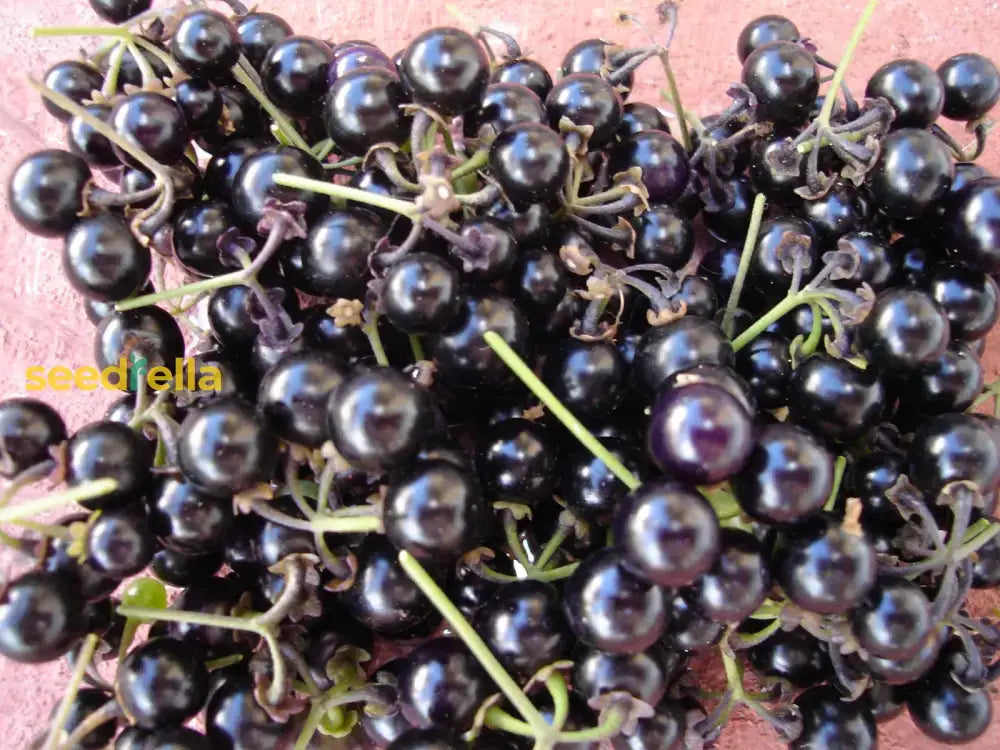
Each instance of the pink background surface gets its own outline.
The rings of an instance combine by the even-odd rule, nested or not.
[[[23,394],[25,368],[31,365],[92,365],[92,329],[75,294],[61,277],[58,243],[26,235],[5,212],[0,212],[0,398]],[[828,59],[837,60],[864,3],[859,0],[843,3],[814,0],[754,0],[747,2],[689,0],[683,4],[672,56],[685,105],[704,115],[725,107],[727,83],[739,79],[740,67],[734,51],[737,34],[747,21],[768,11],[788,15]],[[0,4],[0,187],[6,200],[6,180],[14,163],[28,151],[64,145],[64,127],[48,115],[24,83],[26,75],[40,78],[49,64],[73,55],[82,44],[94,48],[91,40],[63,39],[31,40],[27,32],[35,25],[91,24],[95,18],[85,0],[6,0]],[[862,94],[866,78],[882,63],[895,57],[914,56],[934,66],[958,51],[979,51],[1000,62],[1000,3],[988,1],[883,0],[859,48],[847,78],[857,96]],[[624,3],[590,0],[566,4],[543,0],[471,0],[460,3],[463,12],[476,22],[491,25],[514,34],[526,52],[555,70],[565,50],[580,39],[599,36],[623,43],[641,44],[639,32],[618,26],[613,18]],[[430,25],[457,23],[441,1],[405,2],[398,0],[260,0],[259,9],[280,12],[298,32],[330,39],[363,38],[378,42],[390,55],[416,32]],[[67,672],[61,665],[30,667],[0,659],[0,749],[23,748],[44,724],[52,706],[61,694]],[[71,429],[99,417],[112,396],[102,393],[53,393],[45,396],[64,412]],[[770,730],[744,711],[733,719],[720,745],[724,748],[773,747],[780,744]],[[920,750],[935,747],[905,716],[881,728],[881,747]],[[653,66],[642,69],[634,98],[654,102],[662,83],[662,74]],[[656,0],[634,0],[627,9],[654,24]],[[994,336],[985,358],[988,382],[1000,374],[1000,360]],[[989,734],[969,747],[1000,748],[999,720]],[[981,162],[1000,174],[1000,145],[993,145]]]

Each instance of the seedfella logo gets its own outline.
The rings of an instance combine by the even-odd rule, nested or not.
[[[165,366],[150,366],[147,358],[136,355],[129,358],[122,357],[117,364],[100,370],[89,366],[74,368],[59,366],[48,368],[37,366],[28,367],[26,371],[26,391],[52,390],[57,391],[92,391],[100,389],[136,392],[144,379],[150,389],[157,391],[171,390],[195,392],[222,391],[222,376],[219,367],[206,364],[197,366],[193,360],[176,359],[173,370]]]

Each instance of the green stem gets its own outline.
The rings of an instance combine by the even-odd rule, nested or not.
[[[451,176],[453,181],[457,180],[467,175],[472,174],[478,170],[486,166],[488,162],[488,150],[481,149],[476,152],[468,159],[453,170]]]
[[[311,520],[310,525],[316,533],[337,533],[344,534],[359,533],[382,533],[382,520],[377,515],[349,517],[321,516]]]
[[[117,90],[119,76],[126,48],[125,44],[120,41],[116,43],[108,63],[108,69],[105,75],[105,79],[101,91],[105,98],[110,99],[114,96]]]
[[[681,104],[681,100],[678,86],[670,63],[668,50],[664,49],[658,54],[660,59],[667,79],[673,105],[678,115],[677,120],[680,129],[681,141],[686,151],[690,153],[692,149],[692,140],[688,129],[687,122],[684,110]]]
[[[728,643],[729,638],[731,631],[723,638],[720,650],[728,686],[733,694],[734,702],[743,700],[744,692],[740,667]]]
[[[205,666],[208,671],[213,671],[225,668],[243,662],[244,656],[237,653],[211,660],[205,662]]]
[[[553,730],[532,702],[499,662],[479,635],[421,564],[406,551],[401,551],[398,556],[401,567],[434,605],[450,625],[457,636],[462,640],[533,731],[537,740],[551,737]]]
[[[515,559],[525,570],[530,570],[532,566],[528,560],[523,546],[520,541],[517,531],[517,522],[512,513],[508,512],[504,512],[504,516],[503,525],[506,543]]]
[[[544,570],[546,565],[562,544],[569,536],[572,529],[568,525],[560,523],[552,537],[548,541],[536,560],[532,568],[532,572],[540,572]]]
[[[134,60],[140,72],[143,88],[147,87],[158,79],[154,70],[146,57],[141,53],[137,44],[135,43],[134,38],[131,38],[125,43]]]
[[[515,735],[532,738],[535,736],[534,729],[528,724],[512,716],[498,706],[492,706],[486,711],[484,723],[486,727]]]
[[[274,183],[281,186],[323,194],[335,198],[357,202],[388,210],[410,218],[415,218],[420,211],[413,202],[380,195],[364,190],[318,180],[311,179],[285,173],[276,173],[273,177]]]
[[[837,457],[835,462],[832,488],[823,509],[825,511],[829,511],[833,510],[837,499],[847,463],[846,457],[841,455]]]
[[[624,709],[616,707],[608,712],[607,717],[602,724],[589,729],[569,731],[560,731],[558,737],[560,743],[579,743],[596,742],[613,737],[619,733],[625,721],[626,713]]]
[[[130,606],[118,606],[117,612],[123,617],[138,620],[175,622],[207,627],[234,630],[253,633],[265,640],[270,653],[273,673],[268,695],[268,699],[272,705],[277,705],[281,700],[285,679],[285,663],[276,638],[271,629],[256,622],[256,620],[224,615],[214,615],[191,611]]]
[[[553,726],[560,731],[564,726],[569,714],[569,698],[568,691],[565,679],[561,673],[555,672],[546,680],[546,686],[552,699],[553,705]]]
[[[179,287],[160,291],[127,299],[116,304],[115,309],[120,312],[131,310],[168,301],[195,294],[214,291],[218,289],[243,283],[249,279],[245,269],[239,271],[235,271],[215,277],[208,278]]]
[[[0,509],[0,524],[16,523],[20,520],[60,508],[71,503],[76,503],[100,497],[113,492],[117,487],[117,481],[108,478],[89,481],[78,486],[53,493],[37,499],[24,502],[14,506]]]
[[[742,510],[733,494],[729,491],[721,487],[701,487],[699,489],[711,505],[720,521],[728,520],[739,516]]]
[[[579,441],[608,467],[611,472],[631,490],[637,489],[642,482],[633,474],[612,454],[593,435],[558,399],[551,391],[532,371],[520,356],[495,331],[484,332],[484,340],[545,406]]]
[[[734,635],[733,637],[738,640],[740,649],[752,648],[761,644],[781,628],[781,620],[776,618],[772,620],[769,624],[757,632],[747,635]]]
[[[331,138],[326,138],[315,145],[310,149],[310,153],[320,162],[324,161],[334,149],[335,145]]]
[[[271,119],[292,145],[308,153],[310,149],[308,144],[278,107],[273,104],[253,79],[238,63],[232,71],[235,78],[262,107],[267,112]]]
[[[724,313],[721,326],[725,335],[731,338],[733,333],[732,328],[733,320],[747,275],[755,248],[766,204],[766,200],[764,194],[757,194],[754,200],[749,225],[734,282]]]
[[[800,349],[800,353],[807,357],[813,355],[821,342],[823,328],[821,311],[815,302],[810,304],[812,312],[812,326],[809,337],[805,341]]]
[[[614,187],[599,193],[593,194],[588,196],[578,197],[574,204],[576,206],[588,206],[601,205],[615,201],[627,195],[630,191],[622,187]]]
[[[738,352],[762,333],[772,324],[801,305],[833,296],[828,293],[815,290],[808,290],[804,289],[793,295],[788,295],[763,315],[745,331],[733,340],[732,344],[734,352]]]
[[[969,556],[977,551],[1000,534],[1000,524],[994,523],[985,531],[966,543],[958,547],[954,554],[954,559],[960,560]]]
[[[88,634],[76,658],[73,671],[68,682],[62,699],[55,715],[51,721],[49,732],[42,750],[57,750],[60,746],[63,732],[73,704],[99,643],[99,637],[95,634]]]
[[[373,314],[371,320],[362,326],[362,330],[368,339],[378,365],[382,367],[388,367],[390,363],[378,329],[378,314]]]
[[[833,76],[828,94],[825,98],[823,106],[816,121],[820,128],[829,127],[832,111],[840,91],[850,61],[873,14],[879,0],[869,0],[854,29]]]
[[[420,337],[411,333],[408,338],[413,356],[415,362],[426,360],[425,354]]]

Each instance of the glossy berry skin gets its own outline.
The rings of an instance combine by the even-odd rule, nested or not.
[[[466,32],[456,28],[439,27],[430,29],[417,36],[402,53],[399,70],[403,84],[415,102],[430,107],[446,117],[451,117],[470,111],[478,105],[489,82],[490,66],[485,50],[478,40]]]
[[[513,236],[498,219],[488,217],[473,217],[461,221],[457,229],[457,233],[465,243],[450,243],[448,250],[449,256],[453,263],[462,269],[462,276],[466,281],[477,283],[496,281],[508,272],[512,266],[518,253],[517,243]]]
[[[851,440],[875,426],[881,417],[888,399],[881,379],[872,369],[862,370],[843,360],[824,355],[814,355],[795,368],[789,386],[789,406],[792,419],[810,429],[815,433],[839,441]]]
[[[120,136],[131,145],[144,151],[154,159],[164,164],[173,164],[182,158],[189,142],[190,134],[183,112],[174,101],[161,94],[150,92],[138,92],[121,100],[113,107],[109,123]],[[116,148],[120,159],[127,165],[140,166],[137,162],[120,148]]]
[[[982,689],[969,691],[959,685],[948,675],[934,679],[924,680],[907,693],[906,706],[913,721],[924,734],[935,741],[944,744],[969,744],[983,735],[989,727],[992,717],[992,701],[988,691]]]
[[[443,381],[466,387],[497,387],[509,382],[512,377],[509,369],[487,344],[483,336],[486,331],[492,331],[503,338],[522,358],[528,355],[530,348],[529,323],[511,299],[491,291],[470,290],[460,297],[459,311],[451,326],[443,333],[427,338],[425,342],[427,352],[438,366],[438,373]]]
[[[186,268],[200,275],[211,276],[220,275],[229,269],[222,263],[220,250],[218,244],[223,233],[233,226],[233,216],[228,204],[221,201],[209,200],[198,202],[184,207],[175,218],[173,228],[173,238],[174,248],[178,258]]]
[[[766,299],[780,299],[790,288],[792,277],[786,270],[779,256],[779,249],[783,240],[790,235],[797,235],[801,237],[802,267],[806,278],[820,269],[820,248],[816,233],[810,223],[800,218],[788,216],[780,216],[762,222],[748,274],[755,300]],[[765,309],[771,305],[763,304]]]
[[[544,104],[537,94],[526,86],[515,83],[491,83],[487,88],[477,109],[465,116],[464,130],[469,137],[476,137],[484,126],[489,126],[496,135],[514,125],[523,122],[547,123]]]
[[[477,450],[477,469],[484,493],[488,499],[533,504],[549,496],[556,482],[557,452],[555,439],[544,426],[521,418],[514,418],[498,422],[480,435]]]
[[[760,644],[749,651],[749,660],[755,671],[760,675],[781,678],[789,681],[795,687],[810,687],[823,681],[830,669],[830,663],[823,644],[800,628],[790,631],[779,631]]]
[[[764,15],[750,21],[741,31],[737,41],[737,52],[740,63],[744,62],[754,50],[766,44],[777,41],[784,41],[793,42],[801,39],[801,35],[795,24],[784,16],[776,15]]]
[[[571,511],[580,517],[604,525],[610,521],[615,510],[628,494],[628,489],[607,467],[604,462],[583,448],[572,448],[561,460],[557,493]],[[601,442],[608,451],[622,462],[633,474],[642,475],[649,470],[639,447],[630,441],[619,438],[602,438]]]
[[[778,123],[799,123],[806,119],[818,93],[819,78],[815,61],[812,55],[801,45],[786,41],[774,41],[754,49],[743,62],[742,81],[758,99],[757,118]]]
[[[614,66],[610,58],[611,54],[615,51],[615,45],[603,39],[593,38],[581,41],[569,49],[563,59],[559,69],[560,78],[564,78],[572,74],[581,73],[591,74],[605,77],[612,72]],[[624,96],[632,87],[635,74],[629,73],[617,85]]]
[[[152,4],[152,0],[89,0],[90,7],[104,20],[111,23],[122,23],[149,9]]]
[[[398,549],[406,551],[426,563],[451,562],[473,547],[481,529],[484,508],[475,476],[444,460],[418,461],[410,470],[392,481],[383,503],[383,521],[387,537]]]
[[[563,615],[558,591],[549,584],[531,580],[523,580],[504,585],[496,594],[479,609],[473,622],[474,627],[503,665],[516,679],[525,680],[531,677],[542,667],[562,659],[570,646],[570,635]]]
[[[348,73],[361,68],[381,68],[392,72],[398,76],[397,69],[394,62],[381,50],[370,42],[344,42],[332,48],[334,58],[327,75],[331,85],[342,76]]]
[[[260,481],[268,481],[277,461],[277,439],[275,433],[256,412],[251,404],[237,397],[224,397],[212,401],[201,409],[190,412],[182,423],[178,438],[178,455],[180,468],[188,479],[211,494],[223,496],[241,491]]]
[[[635,733],[631,735],[619,734],[611,739],[611,747],[615,750],[679,750],[683,745],[683,740],[687,726],[687,719],[684,705],[667,698],[660,702],[651,718],[638,719]]]
[[[490,147],[489,160],[490,168],[508,198],[519,206],[548,202],[556,196],[563,187],[569,168],[569,157],[562,139],[556,131],[543,124],[524,122],[508,128],[499,135]]]
[[[340,149],[349,154],[363,156],[375,145],[381,143],[402,144],[408,137],[407,119],[401,108],[407,101],[406,93],[394,71],[378,67],[367,67],[345,73],[334,82],[327,97],[324,112],[324,121],[328,133]]]
[[[859,328],[859,345],[874,366],[887,371],[910,371],[941,357],[950,339],[950,324],[944,312],[927,293],[912,289],[891,289],[878,294],[873,307]]]
[[[78,216],[83,210],[83,192],[91,177],[90,168],[84,159],[70,152],[57,150],[43,150],[25,157],[15,168],[10,177],[7,197],[9,208],[20,225],[33,234],[45,237],[64,236],[78,220]]]
[[[324,180],[325,176],[321,165],[313,157],[298,149],[291,147],[277,146],[254,153],[245,160],[233,179],[231,199],[236,218],[248,229],[255,230],[264,213],[265,203],[270,197],[284,203],[299,201],[306,203],[307,218],[314,219],[325,209],[329,202],[326,197],[314,192],[277,186],[273,181],[273,175],[280,172],[313,179]]]
[[[66,439],[66,427],[60,415],[49,405],[36,399],[26,398],[13,398],[0,401],[0,477],[10,479],[39,463],[50,458],[50,450]]]
[[[181,551],[193,552],[206,552],[221,546],[233,523],[232,502],[227,498],[218,498],[207,495],[190,483],[171,478],[166,478],[158,481],[151,493],[148,503],[150,529],[165,545]]]
[[[838,244],[845,243],[858,254],[860,263],[855,273],[848,278],[835,280],[837,285],[851,290],[857,289],[862,283],[867,283],[877,293],[889,286],[901,265],[901,260],[886,237],[879,232],[861,230],[847,233],[838,239]]]
[[[745,467],[732,481],[733,491],[742,509],[756,520],[770,524],[791,523],[822,509],[832,489],[833,481],[833,458],[823,444],[808,431],[791,424],[779,423],[764,427],[758,432],[755,445]]]
[[[481,703],[492,690],[492,684],[483,669],[461,641],[456,638],[436,638],[421,645],[409,655],[401,670],[398,685],[401,706],[404,716],[416,727],[426,728],[437,727],[461,732],[468,729]]]
[[[344,366],[335,356],[321,351],[307,350],[285,356],[267,372],[260,385],[257,402],[261,410],[280,438],[312,448],[317,448],[327,439],[326,410],[330,395],[344,379]]]
[[[861,229],[870,223],[872,210],[867,202],[863,200],[857,188],[850,182],[839,181],[821,198],[814,200],[802,200],[799,204],[799,215],[809,223],[821,245],[825,247],[835,246],[839,238],[851,232]]]
[[[641,181],[646,188],[651,202],[673,203],[680,197],[688,183],[690,168],[687,155],[682,145],[666,132],[654,130],[647,130],[636,134],[625,140],[615,148],[611,155],[610,168],[613,174],[637,167],[642,170]]]
[[[893,219],[912,219],[920,217],[946,195],[952,180],[954,168],[950,154],[943,142],[928,132],[913,128],[902,128],[887,135],[882,141],[880,159],[868,176],[868,186],[876,206],[884,213]]]
[[[932,627],[930,603],[920,587],[904,579],[889,579],[876,584],[866,599],[853,613],[853,631],[862,647],[874,655],[889,659],[905,659],[913,656],[921,649]]]
[[[379,369],[353,373],[340,384],[330,397],[327,407],[327,428],[339,453],[354,466],[374,470],[396,467],[413,457],[430,432],[434,421],[429,393],[397,371],[387,368]]]
[[[958,263],[943,263],[933,267],[925,287],[932,298],[944,311],[949,321],[952,336],[966,341],[972,341],[982,338],[992,329],[1000,315],[1000,291],[995,280],[986,273],[971,270]]]
[[[116,682],[116,696],[124,710],[134,724],[145,729],[166,728],[183,722],[202,709],[207,696],[208,675],[198,655],[180,641],[170,638],[155,638],[132,649],[119,666]]]
[[[274,104],[291,113],[304,116],[312,114],[328,90],[328,69],[333,57],[330,47],[323,41],[307,36],[290,36],[274,45],[270,50],[261,68],[261,75],[264,91]]]
[[[944,116],[950,119],[962,121],[970,121],[978,119],[988,113],[1000,99],[1000,72],[992,61],[978,53],[964,53],[951,57],[940,65],[937,72],[944,86]]]
[[[949,200],[945,218],[948,229],[948,247],[952,258],[970,268],[992,274],[1000,272],[1000,193],[1000,178],[983,178],[967,185]]]
[[[43,81],[46,87],[69,98],[77,104],[83,106],[85,101],[90,100],[94,91],[102,88],[104,78],[96,68],[87,62],[76,60],[67,60],[55,63],[46,71]],[[67,122],[73,117],[70,113],[47,99],[43,99],[43,105],[50,114],[62,121]]]
[[[66,479],[69,486],[76,486],[95,479],[110,478],[117,483],[116,489],[110,493],[81,503],[90,509],[97,509],[119,505],[133,499],[148,486],[152,456],[149,442],[125,425],[106,421],[93,423],[84,427],[72,436],[67,444]]]
[[[689,585],[712,566],[717,555],[720,535],[718,520],[710,504],[699,492],[676,481],[650,480],[634,491],[616,510],[614,524],[614,538],[622,549],[624,565],[659,586],[674,587]]]
[[[641,338],[635,355],[634,368],[635,383],[646,393],[652,394],[657,392],[665,381],[676,373],[696,365],[709,364],[730,366],[735,362],[731,344],[717,324],[709,320],[692,316],[686,316],[668,324],[650,329]]]
[[[566,117],[576,126],[590,126],[594,129],[588,144],[595,148],[605,145],[612,140],[622,120],[624,107],[621,97],[614,87],[598,75],[590,73],[574,73],[561,79],[550,92],[545,102],[549,125],[559,131],[561,118]]]
[[[641,102],[629,102],[624,105],[623,118],[617,134],[619,139],[623,141],[639,132],[647,130],[655,130],[670,133],[670,128],[666,119],[657,108],[649,104]]]
[[[136,357],[146,358],[149,368],[160,365],[173,369],[176,364],[175,360],[184,356],[184,341],[178,323],[166,310],[152,305],[125,312],[111,312],[100,322],[95,333],[94,350],[95,363],[100,371],[110,366],[118,368],[123,358],[126,364],[126,383],[119,382],[119,372],[111,379],[116,387],[134,390],[137,384],[133,371]]]
[[[111,694],[102,690],[91,688],[83,688],[78,691],[72,701],[69,714],[63,726],[65,732],[69,733],[75,730],[82,722],[113,698]],[[81,741],[73,745],[74,750],[99,750],[106,747],[111,741],[117,731],[117,721],[113,719],[100,724],[90,732],[85,735]],[[58,703],[53,709],[53,718],[58,709]]]
[[[763,555],[760,543],[750,533],[734,529],[722,529],[719,539],[719,554],[711,568],[698,579],[691,588],[690,603],[713,621],[734,623],[742,620],[759,607],[769,593],[771,585],[771,573]]]
[[[638,217],[630,217],[630,221],[636,232],[635,250],[635,262],[640,263],[657,263],[665,265],[671,269],[680,270],[690,258],[695,244],[694,229],[689,219],[674,207],[661,204],[653,204]]]
[[[286,725],[273,720],[260,705],[255,695],[253,678],[243,670],[237,667],[210,696],[206,710],[205,726],[210,747],[226,750],[260,750],[279,746],[287,729]]]
[[[393,264],[385,276],[382,297],[386,317],[400,331],[410,334],[418,334],[440,332],[447,328],[459,311],[459,274],[455,268],[435,255],[428,253],[411,253]]]
[[[134,294],[147,283],[151,262],[149,249],[139,244],[124,220],[111,214],[99,214],[77,222],[67,235],[63,253],[63,270],[71,285],[88,298],[106,302],[121,300]]]
[[[352,587],[339,595],[339,599],[351,616],[361,624],[378,634],[391,637],[405,634],[428,619],[434,608],[399,565],[397,549],[383,537],[369,534],[355,552],[359,564]]]
[[[707,318],[713,318],[719,308],[719,298],[712,284],[702,276],[692,274],[684,278],[678,291],[671,299],[678,304],[682,303],[686,306],[687,314]]]
[[[217,126],[223,113],[224,99],[219,89],[211,81],[201,78],[189,78],[179,83],[175,88],[175,100],[182,110],[190,130],[194,133],[211,130]]]
[[[492,82],[513,83],[525,86],[534,92],[538,97],[544,101],[553,85],[551,76],[545,68],[537,61],[525,58],[506,60],[493,67]]]
[[[900,403],[897,409],[897,416],[904,416],[904,409],[915,408],[922,414],[927,415],[966,411],[982,391],[984,380],[983,366],[967,344],[955,343],[936,360],[925,365],[909,377],[900,390]]]
[[[63,655],[83,633],[84,620],[79,615],[85,604],[74,583],[58,573],[31,571],[8,583],[0,600],[0,651],[6,658],[25,663],[38,663],[52,661]]]
[[[458,735],[443,729],[423,729],[415,728],[407,731],[402,734],[387,746],[387,750],[465,750],[468,746]]]
[[[947,483],[967,480],[975,483],[985,495],[1000,487],[1000,449],[989,427],[982,421],[968,414],[945,414],[925,421],[916,432],[908,454],[909,478],[926,496],[935,497]]]
[[[241,43],[239,34],[233,23],[224,15],[216,11],[202,9],[189,13],[181,19],[171,38],[171,53],[183,71],[190,75],[213,79],[226,78],[241,55]]]
[[[571,631],[581,642],[606,652],[620,654],[634,653],[647,649],[662,636],[668,620],[667,602],[661,589],[628,571],[623,564],[622,554],[617,549],[610,548],[595,552],[582,561],[565,584],[563,596],[564,611]]]
[[[651,705],[656,705],[664,693],[669,679],[673,679],[674,674],[667,674],[667,670],[683,666],[683,656],[668,653],[661,647],[655,646],[648,650],[631,654],[611,654],[587,647],[577,648],[573,654],[573,670],[571,678],[574,693],[589,701],[611,692],[624,692]]]
[[[775,334],[763,333],[736,354],[736,370],[746,381],[758,405],[765,409],[778,408],[787,404],[787,386],[792,373],[792,367],[788,340]]]
[[[381,220],[373,213],[364,209],[351,207],[331,210],[312,223],[306,243],[297,243],[294,263],[290,261],[284,265],[287,276],[296,288],[314,296],[351,299],[363,296],[366,281],[369,277],[368,258],[385,231]]]
[[[619,405],[625,394],[628,378],[627,366],[623,357],[613,345],[607,342],[586,342],[575,339],[568,339],[554,349],[547,357],[542,375],[543,381],[562,403],[576,416],[585,421],[607,416]]]
[[[896,116],[892,124],[893,128],[909,127],[923,128],[933,123],[941,113],[945,103],[945,88],[937,73],[925,63],[912,59],[897,59],[884,64],[870,77],[864,96],[874,99],[880,97],[887,99],[894,109]]]
[[[90,526],[86,540],[88,559],[98,571],[111,578],[119,580],[140,573],[150,563],[156,548],[155,540],[149,528],[147,516],[141,506],[107,510]]]
[[[796,604],[807,611],[822,614],[842,614],[858,606],[874,585],[877,563],[874,550],[864,538],[825,518],[797,528],[795,533],[790,535],[787,547],[779,551],[775,572],[776,577],[788,597]]]
[[[823,685],[810,688],[798,696],[795,703],[801,713],[803,722],[803,733],[789,746],[795,750],[805,750],[809,748],[839,748],[855,750],[874,750],[877,746],[877,733],[874,719],[863,701],[846,702],[834,685]]]
[[[242,285],[233,285],[217,290],[209,297],[208,310],[209,325],[214,338],[225,350],[235,352],[248,352],[252,347],[259,331],[253,319],[261,313],[259,302],[248,286]],[[286,312],[293,313],[298,311],[298,297],[285,288],[264,284],[270,294],[282,293],[281,306]]]
[[[110,141],[81,118],[74,116],[69,120],[66,139],[70,151],[86,160],[88,164],[102,170],[108,170],[119,166],[120,162]],[[103,104],[89,104],[84,107],[87,113],[106,123],[110,116],[111,109],[109,105]]]
[[[753,447],[753,429],[752,418],[735,397],[719,386],[707,383],[696,383],[682,387],[664,390],[654,404],[647,433],[646,445],[650,456],[666,473],[693,484],[715,484],[736,474],[743,466]]]
[[[868,669],[874,677],[891,685],[905,685],[913,682],[928,674],[932,670],[946,640],[947,632],[944,628],[935,628],[924,641],[919,651],[909,658],[896,660],[882,658],[869,655],[866,664]]]
[[[672,598],[669,607],[669,623],[661,642],[669,649],[682,652],[699,653],[714,646],[721,638],[725,630],[725,623],[715,620],[701,612],[693,603],[694,591],[690,589],[683,589]]]
[[[270,50],[278,43],[292,35],[292,29],[286,21],[276,14],[263,12],[251,12],[239,18],[236,27],[240,40],[242,52],[253,67],[259,72]]]

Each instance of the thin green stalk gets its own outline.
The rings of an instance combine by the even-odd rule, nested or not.
[[[361,328],[368,339],[374,355],[379,366],[387,368],[390,364],[387,353],[382,342],[378,326],[378,315],[373,315],[372,320],[364,324]]]
[[[711,505],[720,521],[725,521],[739,516],[742,511],[733,493],[721,487],[700,487],[699,490],[705,497]]]
[[[617,707],[609,711],[607,717],[602,724],[589,729],[582,730],[564,731],[559,732],[559,744],[598,742],[613,737],[619,733],[626,719],[626,713],[624,709]]]
[[[813,317],[812,322],[812,326],[809,337],[803,343],[800,349],[800,353],[807,357],[813,355],[821,342],[823,329],[821,312],[819,308],[814,302],[810,304]]]
[[[579,441],[608,467],[611,472],[631,490],[637,489],[641,484],[640,480],[623,465],[620,460],[607,450],[596,438],[558,399],[502,337],[493,331],[486,331],[483,338],[491,348],[547,408]]]
[[[421,340],[418,335],[410,334],[408,338],[413,356],[415,362],[426,360],[425,352],[424,351]]]
[[[692,149],[692,140],[690,135],[684,110],[681,104],[681,100],[678,86],[670,63],[668,50],[664,49],[660,51],[659,55],[667,80],[674,108],[678,115],[677,120],[680,129],[681,141],[686,151],[690,153]]]
[[[841,455],[836,458],[834,467],[833,484],[827,501],[824,506],[824,511],[830,511],[834,508],[837,499],[847,463],[846,457]]]
[[[555,532],[548,541],[531,568],[535,571],[543,571],[546,565],[557,551],[569,535],[571,531],[571,527],[564,524],[559,524]]]
[[[99,643],[99,637],[95,634],[88,634],[76,657],[75,665],[56,713],[51,721],[49,732],[42,750],[56,750],[60,747],[62,735],[73,704]]]
[[[125,44],[120,41],[115,44],[114,49],[109,60],[108,68],[101,91],[105,98],[110,99],[114,96],[117,90],[119,76],[126,48]]]
[[[179,287],[160,291],[123,300],[115,305],[117,311],[127,311],[172,300],[181,297],[207,292],[242,283],[248,279],[245,269],[231,272],[216,277],[208,278]]]
[[[553,726],[561,730],[567,720],[569,713],[569,698],[568,691],[565,679],[562,674],[558,672],[554,672],[546,681],[546,687],[552,699],[553,705]]]
[[[763,194],[757,194],[754,200],[750,221],[733,286],[724,313],[721,326],[726,336],[732,337],[732,331],[733,320],[747,275],[755,248],[767,200]]]
[[[830,85],[830,89],[816,122],[820,125],[820,131],[824,127],[828,127],[835,102],[838,97],[848,66],[866,28],[878,4],[878,0],[869,0],[854,29],[837,67]]]
[[[369,516],[343,517],[325,517],[321,516],[317,517],[310,522],[311,528],[318,533],[339,533],[343,534],[372,532],[381,533],[382,529],[382,519],[374,514]]]
[[[789,295],[784,298],[762,316],[745,331],[733,340],[732,344],[734,352],[738,352],[762,333],[772,324],[801,305],[811,302],[834,297],[831,294],[815,290],[803,290],[796,294]]]
[[[258,623],[255,618],[249,619],[223,615],[214,615],[191,611],[130,606],[121,605],[117,610],[120,616],[135,620],[163,621],[241,631],[253,633],[265,640],[271,656],[273,673],[267,699],[275,705],[280,702],[285,680],[285,663],[276,638],[271,629]]]
[[[505,535],[505,539],[511,553],[519,564],[526,570],[530,570],[532,567],[526,556],[525,550],[518,537],[516,520],[511,512],[504,512],[503,526]]]
[[[473,654],[482,666],[533,731],[533,735],[537,740],[551,737],[553,729],[519,686],[503,667],[480,636],[420,563],[406,551],[401,551],[398,556],[401,567],[434,605]]]
[[[208,671],[213,671],[225,668],[242,662],[245,656],[237,653],[211,660],[205,662],[205,666]]]
[[[498,706],[492,706],[486,711],[484,723],[486,727],[507,733],[530,738],[534,737],[535,733],[532,727],[528,724],[512,716]]]
[[[388,210],[410,218],[415,218],[420,211],[413,202],[380,195],[364,190],[318,180],[311,179],[285,173],[277,173],[272,177],[275,184],[286,187],[314,192],[332,197],[361,203]]]
[[[468,159],[453,170],[451,176],[453,181],[457,180],[467,175],[472,174],[478,170],[486,166],[488,162],[488,150],[481,149],[476,152]]]
[[[1000,534],[1000,524],[994,522],[986,531],[958,547],[954,554],[954,558],[960,560],[965,558],[977,551]]]
[[[77,503],[106,495],[114,491],[118,486],[115,480],[108,478],[87,481],[79,486],[52,493],[43,497],[0,509],[0,524],[12,523],[60,508],[71,503]]]
[[[279,108],[273,104],[249,74],[238,64],[232,70],[234,77],[262,107],[268,114],[274,123],[290,142],[290,144],[308,153],[310,149],[309,145],[297,131],[293,125]]]

